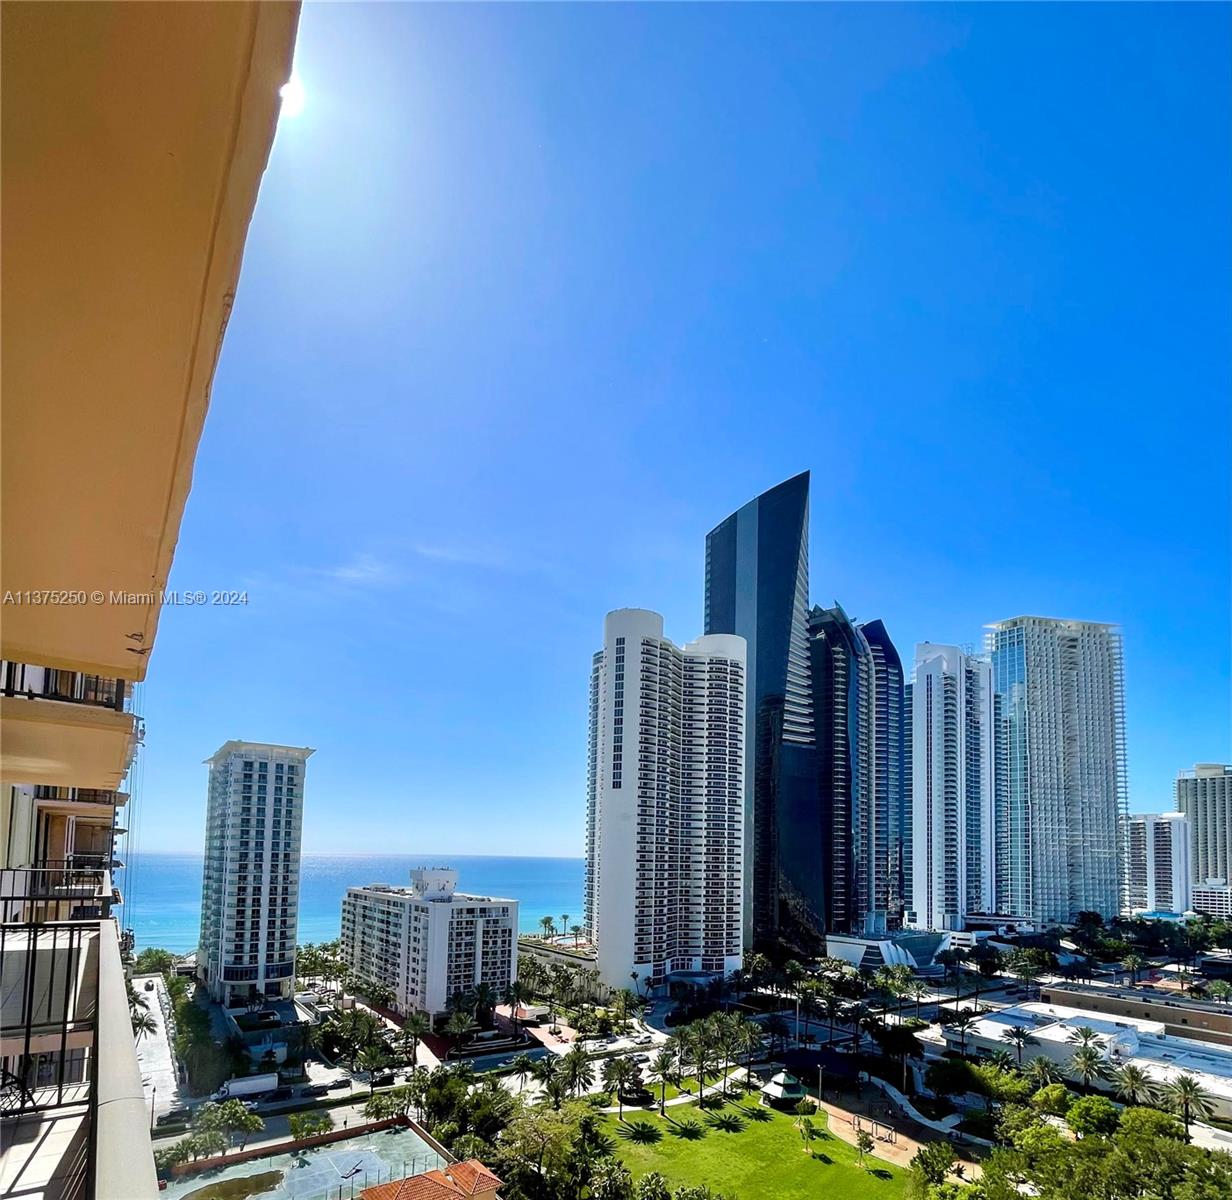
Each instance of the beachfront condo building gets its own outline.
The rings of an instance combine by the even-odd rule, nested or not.
[[[596,946],[599,975],[608,987],[659,987],[672,978],[704,978],[728,975],[742,964],[743,918],[746,686],[746,645],[743,637],[727,634],[705,636],[680,648],[663,636],[663,617],[642,609],[621,609],[606,615],[603,648],[594,655],[591,672],[585,906],[587,932]]]
[[[124,821],[133,761],[143,734],[139,693],[152,657],[215,368],[236,295],[243,249],[291,64],[298,4],[240,2],[223,5],[43,4],[4,6],[1,46],[4,299],[2,486],[0,765],[0,1193],[50,1200],[151,1200],[159,1195],[149,1135],[152,1117],[175,1100],[143,1088],[125,990],[133,938],[121,927]]]
[[[200,931],[197,965],[198,978],[215,1001],[229,1008],[243,1006],[254,998],[289,999],[293,993],[299,897],[301,839],[306,763],[313,750],[258,742],[228,741],[207,761],[209,772]]]
[[[499,999],[517,974],[518,900],[457,892],[458,871],[443,867],[411,870],[411,887],[377,883],[349,888],[341,904],[341,955],[358,977],[390,988],[401,1013],[424,1012],[437,1019],[447,1015],[452,996],[469,993],[480,984],[490,985]]]
[[[990,665],[955,646],[920,642],[916,648],[911,710],[911,806],[913,861],[910,924],[924,930],[964,930],[968,913],[994,913],[993,812],[994,779],[992,674]]]
[[[1202,888],[1200,897],[1195,891],[1194,909],[1223,915],[1229,904],[1229,886],[1232,882],[1232,764],[1200,763],[1193,768],[1179,772],[1175,786],[1176,809],[1188,818],[1191,833],[1190,854],[1191,879],[1195,889]],[[1198,908],[1199,899],[1208,907]]]
[[[1127,883],[1126,906],[1128,912],[1180,914],[1191,908],[1191,833],[1189,821],[1183,813],[1169,812],[1161,814],[1133,814],[1129,819],[1127,827]]]
[[[996,705],[995,894],[997,910],[1040,924],[1071,923],[1085,910],[1112,917],[1122,910],[1123,836],[1127,815],[1122,641],[1116,625],[1024,615],[990,625],[987,639]]]

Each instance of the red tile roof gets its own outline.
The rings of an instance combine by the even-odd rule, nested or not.
[[[472,1159],[441,1169],[435,1169],[425,1173],[365,1189],[361,1194],[361,1200],[454,1200],[458,1197],[472,1197],[492,1191],[503,1183],[479,1161]]]

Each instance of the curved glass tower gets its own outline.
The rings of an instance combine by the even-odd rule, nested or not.
[[[755,498],[709,532],[706,544],[705,634],[737,634],[747,641],[748,720],[746,728],[744,944],[759,947],[784,946],[809,955],[822,952],[824,925],[821,860],[824,838],[815,777],[812,699],[807,629],[809,472],[803,472]]]

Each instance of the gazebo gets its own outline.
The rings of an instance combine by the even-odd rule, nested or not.
[[[779,1071],[761,1089],[761,1103],[770,1106],[786,1106],[795,1104],[806,1095],[805,1088],[795,1076],[785,1071]]]

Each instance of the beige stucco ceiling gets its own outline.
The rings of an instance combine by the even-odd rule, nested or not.
[[[142,679],[159,620],[158,602],[114,603],[112,593],[158,593],[166,584],[189,488],[213,373],[237,283],[244,240],[275,131],[279,90],[289,74],[299,7],[296,3],[5,3],[0,17],[2,40],[0,367],[0,588],[5,594],[62,590],[85,594],[82,603],[6,603],[0,610],[0,653],[4,658]]]

